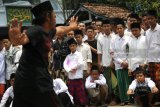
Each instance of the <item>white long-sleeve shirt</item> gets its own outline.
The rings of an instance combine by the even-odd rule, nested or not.
[[[89,75],[86,79],[85,86],[87,89],[92,88],[96,88],[96,84],[102,85],[106,85],[106,80],[104,76],[102,75],[104,74],[100,74],[99,78],[97,79],[99,80],[94,80],[92,83],[92,77],[90,76]]]
[[[145,78],[145,82],[148,86],[149,88],[150,86],[151,91],[152,89],[155,85],[155,83],[149,78]],[[134,91],[136,89],[138,82],[136,78],[135,80],[133,80],[129,87],[129,89],[133,90]],[[143,84],[142,83],[142,85],[143,85]]]
[[[62,80],[63,79],[57,78],[55,79],[53,79],[53,85],[54,87],[53,88],[56,94],[58,95],[58,94],[63,92],[67,93],[70,98],[72,103],[73,103],[73,98],[68,91],[68,87],[66,85]]]
[[[3,48],[0,52],[0,84],[5,84],[5,78],[6,80],[5,75],[5,54],[4,50],[6,49]]]
[[[147,51],[148,55],[147,58],[149,63],[150,62],[160,62],[160,26],[158,23],[155,28],[153,29],[155,30],[148,29],[146,32],[146,39],[147,37],[146,41],[147,39],[148,53]]]
[[[16,56],[17,52],[22,49],[20,48],[22,47],[14,47],[11,45],[9,49],[10,50],[5,50],[6,65],[6,79],[9,80],[10,80],[10,76],[11,74],[16,72],[17,68],[16,64],[15,63],[15,58],[17,61]]]
[[[102,62],[101,62],[103,66],[108,67],[110,65],[112,58],[110,54],[110,47],[111,39],[115,37],[115,35],[110,34],[108,37],[106,34],[102,34],[101,32],[101,36],[100,34],[97,40],[97,52],[98,54],[102,54]]]
[[[92,56],[90,47],[88,45],[84,43],[80,44],[82,45],[77,45],[77,51],[81,53],[82,53],[82,55],[84,63],[84,70],[88,70],[88,66],[87,63],[92,63]]]
[[[140,37],[136,38],[137,37],[132,37],[130,42],[129,43],[129,55],[128,59],[129,69],[131,69],[133,71],[138,67],[139,67],[140,64],[146,64],[147,54],[147,49],[146,36],[141,35]]]
[[[128,54],[127,49],[128,46],[127,46],[131,39],[131,37],[129,36],[124,35],[123,37],[117,36],[116,37],[116,38],[111,40],[110,51],[111,54],[112,52],[112,56],[114,60],[115,65],[115,69],[118,70],[118,69],[122,69],[121,64],[123,61],[127,62],[128,64],[128,56],[129,52]]]
[[[13,87],[14,86],[10,86],[5,92],[2,98],[0,105],[0,107],[5,107],[5,105],[9,97],[11,97],[13,99],[14,98]]]
[[[83,58],[81,53],[77,51],[73,52],[75,53],[69,53],[71,54],[67,55],[66,59],[65,59],[63,64],[65,71],[69,72],[68,73],[68,78],[71,79],[78,79],[83,78],[83,71],[84,63]],[[74,73],[71,72],[72,69],[76,69],[76,72]]]

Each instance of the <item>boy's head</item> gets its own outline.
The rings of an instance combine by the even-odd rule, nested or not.
[[[82,42],[83,37],[83,33],[82,30],[75,30],[74,33],[75,38],[78,44],[81,44]]]
[[[70,50],[72,53],[75,52],[77,47],[77,43],[75,39],[74,38],[70,38],[67,42]]]
[[[148,10],[147,13],[148,17],[147,15],[148,21],[148,22],[151,27],[156,25],[158,19],[158,15],[156,10]]]
[[[103,20],[102,29],[105,34],[110,34],[111,32],[111,21],[109,19],[105,19]]]
[[[91,68],[91,76],[93,80],[97,80],[99,77],[100,73],[97,65],[93,65]]]
[[[141,34],[141,28],[140,23],[132,23],[131,26],[131,30],[132,34],[136,37],[139,37]]]
[[[132,13],[128,15],[127,20],[127,24],[130,30],[130,26],[132,23],[139,22],[140,19],[138,14],[134,13]]]
[[[144,82],[145,81],[145,77],[146,75],[144,70],[139,68],[137,68],[136,71],[135,76],[138,82]]]
[[[86,33],[88,37],[89,38],[93,38],[94,36],[94,28],[92,26],[88,26],[86,29]]]
[[[118,19],[116,19],[116,24],[115,22],[116,28],[116,32],[117,32],[119,36],[123,36],[124,35],[125,25],[124,20],[120,18]]]
[[[14,84],[15,77],[15,73],[12,73],[10,76],[10,83],[12,87]]]

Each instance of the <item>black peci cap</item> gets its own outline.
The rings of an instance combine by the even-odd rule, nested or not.
[[[132,23],[130,27],[131,29],[136,28],[137,28],[141,29],[140,24],[141,23]]]
[[[147,16],[148,15],[152,16],[157,17],[158,15],[156,10],[148,10],[147,12]]]
[[[68,45],[68,46],[72,44],[76,44],[77,46],[77,43],[75,39],[73,38],[71,38],[67,41]]]
[[[35,18],[41,16],[42,13],[44,12],[48,12],[53,11],[53,8],[50,2],[51,1],[46,1],[44,2],[43,2],[35,6],[31,9],[31,11],[35,17]]]
[[[82,30],[74,30],[74,34],[75,36],[78,35],[82,35],[83,37],[83,33]]]

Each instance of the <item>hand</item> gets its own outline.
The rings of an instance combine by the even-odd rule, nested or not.
[[[15,18],[11,20],[13,21],[12,22],[10,26],[9,24],[9,37],[12,43],[17,44],[17,40],[20,36],[21,38],[21,30],[22,26],[22,22],[21,20],[19,24],[18,21],[18,20],[19,19]]]
[[[115,64],[114,66],[113,60],[110,65],[111,68],[114,69],[115,69]]]
[[[128,63],[124,61],[121,63],[121,65],[123,68],[127,68],[128,67]]]
[[[158,88],[157,87],[153,87],[152,89],[152,93],[157,93],[158,92]]]
[[[132,70],[130,68],[128,71],[128,75],[131,76],[132,76]]]
[[[134,91],[130,89],[127,91],[127,95],[131,95],[134,94]]]
[[[69,22],[69,26],[73,28],[74,30],[78,29],[78,17],[75,18],[74,16],[72,17],[71,18]]]
[[[26,30],[22,31],[24,32],[22,33],[21,34],[22,22],[21,20],[19,23],[17,18],[13,18],[15,19],[12,19],[12,22],[10,26],[9,24],[9,32],[8,32],[11,43],[16,46],[19,45],[23,45],[29,42],[29,40],[26,34]]]

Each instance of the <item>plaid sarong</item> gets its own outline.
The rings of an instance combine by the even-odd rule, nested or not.
[[[84,87],[83,80],[81,79],[75,79],[71,80],[68,80],[68,88],[69,92],[73,97],[74,103],[78,105],[83,105],[87,104],[87,99],[86,92]]]

